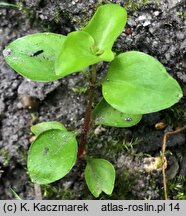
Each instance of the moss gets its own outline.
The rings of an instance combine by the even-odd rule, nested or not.
[[[9,155],[8,150],[7,150],[3,148],[1,149],[0,150],[0,157],[2,158],[1,161],[2,159],[2,163],[5,167],[6,166],[9,164]]]
[[[136,11],[142,8],[142,7],[148,5],[146,4],[155,3],[159,3],[159,0],[154,1],[150,0],[138,0],[134,1],[132,0],[128,0],[125,4],[124,2],[124,7],[129,10],[134,11]]]
[[[137,139],[133,140],[131,140],[131,132],[128,130],[124,128],[114,128],[106,126],[97,126],[90,130],[87,143],[88,144],[87,149],[89,150],[88,154],[97,157],[102,157],[106,159],[113,159],[111,160],[117,159],[118,155],[119,154],[126,153],[135,154],[134,146],[139,144],[139,142]],[[97,132],[97,128],[98,130],[100,132]]]
[[[59,8],[56,8],[54,14],[54,22],[57,24],[59,24],[61,20],[61,13]]]
[[[181,19],[186,20],[186,12],[180,11],[182,12],[177,12],[176,14],[177,16],[183,18]]]
[[[163,115],[164,115],[165,121],[168,125],[172,125],[176,127],[179,127],[185,124],[186,122],[186,116],[185,109],[184,109],[182,104],[178,103],[180,104],[176,104],[169,109],[168,109],[164,111],[162,111]]]
[[[66,200],[71,200],[75,199],[75,195],[74,191],[70,190],[72,189],[62,188],[58,186],[47,185],[43,185],[41,186],[43,197],[43,199],[49,199]]]
[[[85,94],[87,91],[87,87],[81,86],[83,87],[80,86],[72,88],[72,91],[75,93],[81,94]]]
[[[117,176],[116,181],[116,185],[113,192],[112,197],[112,199],[133,199],[132,194],[131,195],[132,188],[135,182],[135,178],[136,179],[138,178],[138,174],[131,173],[129,170],[125,169],[122,173]]]
[[[176,178],[172,180],[167,182],[167,187],[169,199],[185,200],[186,198],[186,177],[184,176],[177,176]]]

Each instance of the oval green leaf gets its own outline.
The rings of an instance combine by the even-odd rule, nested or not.
[[[133,51],[129,51],[131,52],[126,52],[117,56],[111,64],[106,78],[103,84],[102,89],[103,95],[105,99],[111,106],[120,111],[125,113],[138,114],[142,114],[154,112],[167,108],[178,102],[182,96],[182,92],[180,87],[176,80],[171,77],[167,72],[165,68],[161,63],[151,56],[141,52]]]
[[[99,7],[92,18],[88,24],[88,25],[82,30],[87,32],[94,38],[96,46],[100,49],[103,50],[111,50],[113,45],[113,44],[122,31],[126,23],[127,19],[127,14],[126,10],[122,7],[116,4],[106,4],[104,5]]]
[[[129,114],[123,113],[115,109],[106,102],[105,99],[102,99],[95,108],[92,113],[92,116],[94,120],[96,125],[101,125],[117,127],[130,127],[135,125],[141,120],[142,116],[141,114]]]
[[[40,134],[37,138],[31,145],[28,155],[27,165],[28,169],[32,182],[40,184],[48,184],[60,179],[66,175],[71,169],[75,163],[77,156],[77,143],[74,134],[70,133],[71,132],[64,131],[57,129],[53,129],[44,132]]]
[[[62,47],[62,51],[58,58],[57,59],[55,64],[55,68],[56,74],[61,76],[65,76],[74,72],[78,72],[88,67],[89,66],[101,61],[105,60],[109,56],[108,55],[101,51],[96,49],[94,40],[88,33],[79,31],[69,33]],[[111,60],[112,60],[114,56],[112,56]]]
[[[62,77],[55,74],[55,63],[56,59],[60,53],[62,45],[66,37],[62,35],[51,33],[35,33],[37,34],[28,35],[18,39],[9,44],[3,52],[6,62],[17,72],[23,76],[31,80],[36,81],[52,81],[57,80]]]
[[[98,197],[102,191],[109,195],[111,195],[114,187],[115,179],[115,170],[112,164],[106,160],[102,159],[93,159],[95,158],[88,160],[88,162],[85,169],[85,177],[86,183],[91,193],[96,197]]]
[[[49,121],[51,122],[42,122],[32,126],[31,129],[32,133],[33,133],[37,136],[42,133],[48,130],[54,129],[58,129],[63,131],[67,131],[63,124],[59,123],[61,122],[53,121]]]

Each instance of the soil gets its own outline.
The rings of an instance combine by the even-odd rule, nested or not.
[[[79,29],[86,24],[98,5],[107,2],[112,2],[123,5],[123,0],[102,1],[90,0],[66,0],[62,1],[44,0],[17,0],[10,2],[17,4],[20,8],[8,7],[0,7],[0,113],[0,199],[15,199],[14,191],[23,199],[36,199],[36,193],[28,175],[26,165],[27,152],[31,143],[32,134],[29,127],[36,122],[51,120],[61,121],[69,130],[80,130],[84,116],[86,95],[79,90],[88,86],[84,73],[76,73],[61,80],[50,83],[36,83],[25,79],[13,71],[5,62],[2,55],[2,51],[8,43],[22,36],[38,32],[50,31],[67,35],[71,31]],[[114,50],[118,53],[128,50],[140,50],[155,57],[164,64],[168,71],[179,83],[183,90],[184,96],[180,102],[169,109],[143,116],[141,122],[136,126],[129,128],[94,127],[90,131],[88,141],[90,152],[93,156],[100,157],[110,160],[114,164],[117,174],[115,187],[112,197],[101,194],[100,199],[163,199],[162,182],[162,171],[156,166],[149,171],[150,165],[154,165],[156,160],[161,154],[161,147],[164,129],[157,130],[155,125],[160,122],[165,122],[167,130],[174,130],[185,125],[186,120],[186,1],[171,0],[157,1],[149,1],[145,4],[139,1],[124,1],[129,15],[126,28],[119,37],[114,46]],[[186,199],[186,183],[185,179],[186,173],[186,133],[184,131],[169,138],[167,142],[167,179],[169,199]],[[88,190],[83,177],[83,165],[77,164],[66,177],[50,185],[41,187],[43,199],[95,199]],[[104,74],[106,70],[106,64],[99,64],[99,73]],[[178,190],[177,185],[181,185]]]

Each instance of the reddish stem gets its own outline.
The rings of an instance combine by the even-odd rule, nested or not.
[[[78,158],[79,160],[83,158],[86,154],[86,142],[87,136],[89,129],[89,125],[91,120],[91,116],[92,106],[94,96],[94,92],[96,81],[96,65],[93,65],[92,68],[90,81],[88,93],[88,97],[87,102],[85,116],[80,137],[78,152]]]

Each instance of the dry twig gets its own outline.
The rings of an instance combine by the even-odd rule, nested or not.
[[[163,180],[164,196],[165,200],[169,199],[168,198],[167,191],[166,176],[165,169],[166,171],[166,158],[165,154],[166,148],[166,144],[167,136],[176,134],[181,132],[186,129],[186,126],[184,126],[184,127],[176,129],[175,131],[167,132],[165,131],[164,133],[162,147],[162,170]]]

